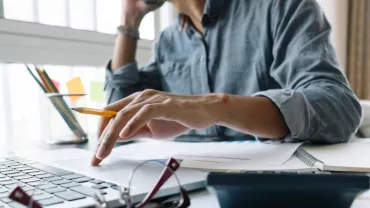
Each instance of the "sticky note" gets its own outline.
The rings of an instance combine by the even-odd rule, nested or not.
[[[54,80],[51,80],[53,84],[56,88],[59,93],[61,91],[59,90],[60,88],[60,83]]]
[[[85,92],[82,82],[81,78],[79,77],[77,77],[72,79],[66,83],[68,90],[70,94],[84,94]],[[71,96],[71,100],[72,102],[76,102],[80,97],[81,96]]]
[[[104,83],[102,82],[91,82],[90,85],[90,96],[89,94],[90,100],[98,102],[104,102],[105,100],[104,87]]]

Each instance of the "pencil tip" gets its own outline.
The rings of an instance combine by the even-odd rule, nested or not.
[[[81,111],[77,108],[69,108],[74,111],[80,112]]]

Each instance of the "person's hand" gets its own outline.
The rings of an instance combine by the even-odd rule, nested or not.
[[[122,9],[121,20],[121,24],[125,25],[129,25],[138,27],[140,25],[141,21],[146,14],[162,6],[162,4],[147,4],[142,0],[122,0]]]
[[[116,141],[126,141],[139,138],[143,138],[162,139],[175,137],[180,135],[191,129],[204,129],[216,124],[218,122],[221,111],[219,109],[228,98],[228,95],[218,94],[203,95],[197,96],[177,95],[151,90],[144,90],[146,91],[136,93],[126,98],[107,106],[105,109],[118,112],[116,116],[112,119],[106,118],[102,118],[100,122],[99,129],[100,139],[94,156],[92,161],[92,165],[97,165],[111,153]]]

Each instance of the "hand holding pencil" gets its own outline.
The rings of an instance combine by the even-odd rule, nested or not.
[[[218,117],[218,113],[222,113],[216,108],[220,103],[220,96],[215,95],[203,96],[198,96],[178,95],[152,90],[145,90],[141,92],[134,93],[127,97],[108,105],[102,110],[79,108],[73,110],[88,114],[101,115],[98,132],[100,138],[96,152],[91,162],[92,165],[98,165],[104,158],[108,157],[117,141],[129,141],[135,139],[145,138],[156,139],[164,139],[177,137],[192,129],[205,129],[214,124]]]

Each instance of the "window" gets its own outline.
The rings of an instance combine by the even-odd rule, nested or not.
[[[38,19],[40,23],[51,25],[62,26],[67,26],[66,17],[66,7],[65,0],[54,0],[52,1],[48,0],[38,0],[38,10],[36,11],[38,15]],[[5,12],[6,10],[8,8],[5,8]]]
[[[70,26],[73,28],[77,29],[94,30],[95,26],[94,17],[94,13],[92,12],[95,8],[92,0],[71,0],[73,1],[69,1],[69,6]]]
[[[51,0],[4,0],[4,17],[7,19],[19,20],[23,21],[36,22],[43,24],[56,26],[69,27],[77,29],[96,31],[109,34],[114,34],[119,23],[120,17],[121,0]],[[144,19],[140,28],[141,36],[144,39],[151,40],[155,40],[155,21],[154,12],[150,12]]]
[[[90,96],[97,89],[101,89],[105,74],[105,67],[112,54],[115,36],[115,29],[119,22],[121,0],[0,0],[0,115],[0,153],[6,142],[8,146],[13,143],[18,144],[25,140],[29,141],[49,138],[51,134],[49,122],[56,123],[60,117],[52,115],[53,107],[50,102],[32,79],[25,68],[23,63],[36,64],[46,69],[50,77],[61,83],[60,88],[62,92],[66,92],[65,82],[73,77],[80,76],[87,94],[84,99],[88,107],[102,108],[106,103]],[[140,65],[146,64],[151,55],[153,41],[158,37],[159,31],[169,25],[174,16],[171,6],[167,3],[158,11],[152,12],[145,17],[140,28],[142,38],[139,42],[136,59]],[[96,132],[98,117],[89,116],[83,128],[93,136]]]
[[[34,14],[33,5],[34,1],[32,0],[3,0],[4,8],[4,16],[7,18],[16,20],[27,21],[34,21]],[[19,5],[23,5],[24,6],[19,6]]]

